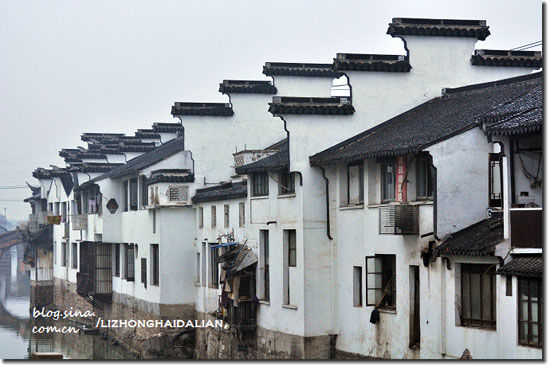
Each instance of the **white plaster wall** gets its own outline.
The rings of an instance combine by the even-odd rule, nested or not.
[[[277,91],[277,96],[308,97],[331,97],[331,90],[334,79],[330,77],[290,76],[278,75],[273,77]]]
[[[231,95],[231,101],[235,115],[230,117],[212,116],[178,116],[181,120],[185,130],[185,148],[192,152],[192,158],[194,162],[195,182],[200,183],[217,183],[228,180],[234,173],[233,167],[234,161],[232,153],[246,149],[262,149],[281,140],[286,137],[282,121],[273,117],[268,111],[268,102],[272,100],[272,95],[264,94],[240,94],[236,93]]]
[[[433,157],[433,163],[437,170],[437,234],[440,239],[446,235],[457,231],[477,222],[487,218],[488,196],[488,155],[493,149],[492,144],[487,143],[487,139],[481,129],[475,128],[431,146],[427,149]]]

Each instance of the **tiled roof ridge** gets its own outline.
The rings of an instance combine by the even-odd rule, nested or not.
[[[538,78],[542,78],[542,72],[535,72],[537,73],[532,73],[493,81],[487,82],[468,85],[462,87],[450,88],[443,88],[443,95],[450,95],[466,91],[479,90],[493,87],[502,86],[518,82],[528,81],[533,80]]]
[[[489,26],[487,26],[485,20],[457,19],[416,18],[404,18],[392,18],[392,22],[388,26],[387,34],[394,36],[404,36],[408,35],[417,36],[433,36],[456,37],[473,37],[483,41],[490,35]]]

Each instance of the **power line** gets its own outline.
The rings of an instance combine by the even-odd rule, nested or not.
[[[521,50],[530,48],[535,47],[542,45],[542,40],[541,40],[539,41],[538,41],[527,44],[510,49],[512,51],[517,50]]]

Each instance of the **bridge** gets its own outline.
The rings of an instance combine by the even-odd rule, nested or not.
[[[3,256],[10,248],[19,244],[23,244],[25,243],[23,231],[18,228],[17,229],[0,234],[0,260]]]

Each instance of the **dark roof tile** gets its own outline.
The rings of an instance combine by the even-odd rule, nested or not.
[[[116,178],[135,173],[142,169],[150,166],[172,155],[184,150],[183,143],[183,137],[179,137],[174,139],[173,139],[149,152],[143,154],[112,170],[97,177],[92,180],[94,182],[107,178]]]
[[[522,256],[513,259],[499,269],[498,268],[497,274],[502,275],[511,275],[523,277],[542,277],[543,273],[543,260],[542,256]]]
[[[232,116],[234,112],[230,103],[206,103],[184,102],[176,102],[172,108],[171,113],[174,116],[182,115],[205,116]]]
[[[219,87],[219,92],[228,94],[235,93],[247,93],[270,94],[277,94],[277,88],[269,81],[247,80],[223,80]]]
[[[541,51],[523,51],[476,49],[471,58],[471,65],[489,66],[518,67],[541,68],[543,63]]]
[[[306,63],[297,63],[275,62],[266,62],[263,68],[263,74],[270,76],[284,75],[285,76],[315,77],[324,77],[337,78],[341,76],[342,74],[334,70],[332,64]]]
[[[474,37],[480,40],[485,40],[490,34],[489,28],[486,24],[486,20],[469,20],[447,19],[404,18],[393,18],[386,33],[393,36],[413,35],[414,36],[433,36],[456,37]]]
[[[370,71],[393,72],[409,72],[411,68],[407,57],[400,55],[365,54],[338,53],[336,58],[334,58],[334,69],[342,71]]]
[[[147,184],[162,183],[175,183],[194,182],[194,176],[189,169],[162,169],[160,170],[156,170],[152,172],[150,177],[147,180]]]
[[[215,201],[235,199],[247,197],[247,180],[241,182],[229,183],[224,184],[197,190],[195,195],[192,199],[193,203],[211,202]]]
[[[480,123],[480,119],[495,108],[518,98],[542,85],[542,73],[538,73],[487,83],[452,89],[447,89],[444,95],[428,101],[391,119],[310,157],[310,165],[324,165],[337,164],[375,157],[392,156],[418,152],[429,146],[472,128]]]
[[[273,115],[284,114],[301,114],[324,115],[352,115],[355,111],[349,98],[341,97],[329,97],[325,98],[319,97],[273,97],[273,102],[268,104],[270,105],[269,110]]]
[[[438,256],[494,256],[495,252],[495,246],[503,241],[503,222],[502,218],[489,218],[472,225],[450,235],[440,245],[435,248],[435,254]]]

